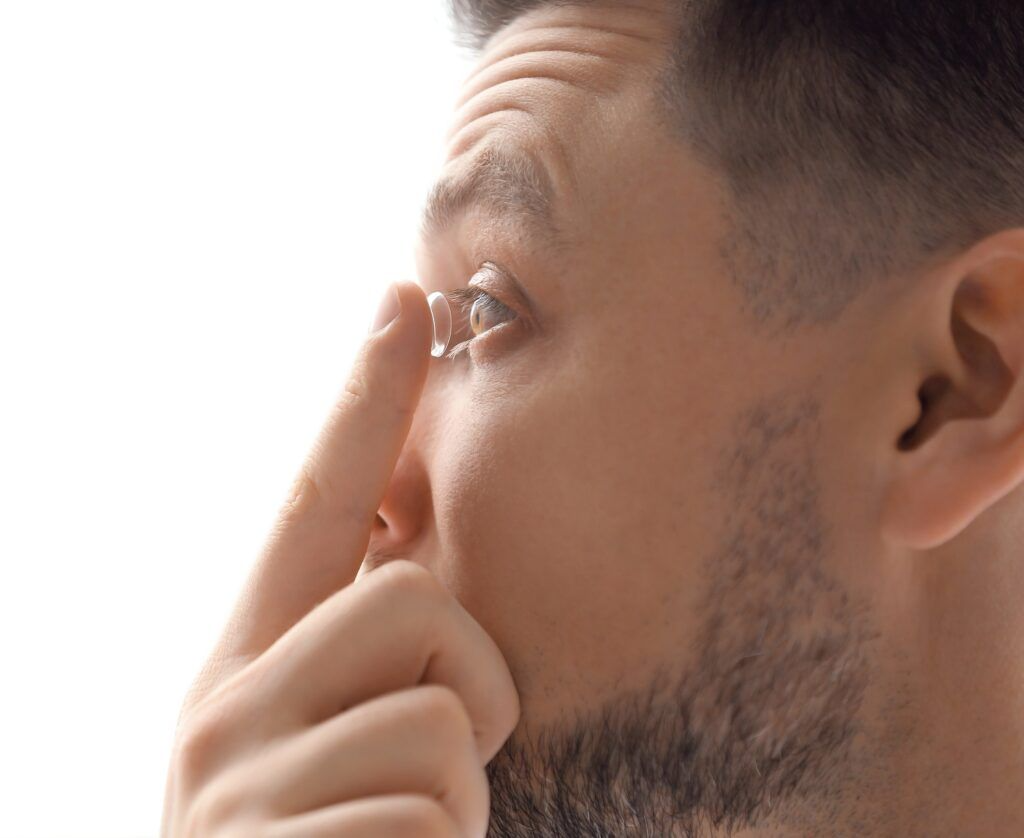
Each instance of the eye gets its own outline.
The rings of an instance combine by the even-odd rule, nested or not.
[[[496,325],[515,319],[516,313],[490,294],[478,287],[469,287],[469,293],[472,299],[469,303],[468,320],[468,326],[474,336],[479,336]]]
[[[452,305],[452,312],[456,319],[456,335],[464,335],[468,333],[469,337],[460,342],[443,357],[452,359],[478,340],[518,319],[518,314],[498,299],[477,285],[472,285],[466,288],[449,291],[445,294]]]

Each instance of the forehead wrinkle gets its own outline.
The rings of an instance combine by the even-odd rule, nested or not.
[[[543,7],[520,17],[492,36],[476,68],[464,82],[462,91],[455,103],[456,113],[447,135],[450,158],[472,144],[463,141],[476,133],[468,129],[484,117],[501,110],[524,112],[556,152],[560,165],[554,170],[568,191],[575,191],[575,168],[569,146],[575,142],[561,131],[577,132],[578,124],[564,108],[579,112],[586,109],[586,97],[572,94],[613,95],[634,77],[630,67],[640,67],[642,72],[667,49],[664,9],[642,5],[618,5],[596,24],[592,8]]]
[[[678,12],[663,0],[599,2],[592,0],[562,0],[562,2],[542,4],[516,16],[503,27],[492,33],[481,49],[484,58],[524,36],[552,33],[568,37],[567,42],[574,45],[601,35],[607,40],[651,45],[663,42],[667,31],[672,30],[678,21]]]
[[[572,95],[582,93],[598,96],[611,91],[579,79],[562,78],[544,73],[531,73],[524,69],[524,75],[513,78],[496,79],[490,86],[473,94],[455,113],[452,129],[447,134],[449,141],[458,133],[481,117],[489,115],[499,108],[506,107],[525,111],[542,124],[546,121],[540,117],[551,103],[565,102],[564,94]]]
[[[639,8],[616,6],[602,18],[594,17],[594,5],[586,8],[544,7],[519,17],[490,38],[473,73],[464,81],[451,128],[447,133],[450,172],[431,189],[421,221],[421,234],[427,237],[445,230],[460,213],[474,204],[493,213],[496,220],[515,214],[556,255],[568,246],[567,234],[574,228],[559,229],[555,224],[553,204],[564,210],[563,195],[577,194],[575,148],[588,130],[581,121],[586,114],[591,122],[599,117],[602,99],[614,108],[617,92],[636,80],[635,67],[643,70],[667,48],[663,14],[638,17]],[[468,154],[475,146],[483,147],[473,158]],[[462,156],[468,159],[468,165],[455,165]]]
[[[592,27],[579,25],[528,29],[512,34],[502,34],[486,52],[482,54],[476,66],[464,80],[463,86],[471,88],[478,78],[502,63],[525,55],[547,53],[568,55],[581,59],[589,58],[617,64],[640,63],[648,59],[652,51],[650,46],[659,43],[652,39],[644,39],[641,46],[624,42],[619,36],[596,30]]]
[[[586,26],[547,27],[527,29],[513,34],[503,34],[480,56],[477,64],[467,76],[465,82],[472,81],[478,74],[497,63],[526,53],[544,51],[563,52],[609,59],[628,60],[639,52],[648,50],[623,40],[618,36]],[[644,39],[637,42],[650,45],[657,43],[652,39]]]
[[[548,119],[536,112],[538,105],[535,101],[533,108],[529,107],[531,97],[506,89],[493,94],[489,92],[478,94],[480,113],[474,113],[468,104],[460,109],[461,119],[457,120],[447,134],[449,159],[454,160],[470,150],[490,133],[501,133],[508,130],[508,126],[502,123],[509,114],[527,120],[538,135],[547,141],[547,145],[554,150],[558,166],[551,168],[543,167],[549,179],[554,175],[556,181],[553,196],[560,189],[564,192],[576,192],[576,177],[573,159],[565,139]],[[487,130],[492,123],[497,125],[494,130]],[[517,130],[516,136],[523,136]]]
[[[474,78],[473,83],[466,85],[454,105],[457,111],[477,95],[507,82],[529,80],[547,80],[566,83],[600,93],[605,86],[600,85],[597,73],[592,72],[594,66],[601,66],[607,62],[621,63],[618,59],[575,53],[563,50],[545,50],[519,53],[490,66]]]

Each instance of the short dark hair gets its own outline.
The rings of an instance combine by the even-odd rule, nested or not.
[[[678,15],[678,32],[659,92],[679,133],[703,161],[721,175],[729,193],[729,234],[723,248],[732,272],[757,320],[788,327],[801,322],[820,323],[836,319],[865,288],[889,277],[908,276],[994,232],[1024,224],[1024,4],[1019,0],[664,0]],[[586,0],[450,0],[458,31],[476,47],[523,12],[544,5],[589,5]]]

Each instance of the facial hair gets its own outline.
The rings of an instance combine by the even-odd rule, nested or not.
[[[491,789],[490,838],[578,838],[582,836],[702,836],[764,825],[777,813],[815,806],[820,813],[836,812],[850,782],[852,744],[861,727],[858,714],[869,678],[872,631],[868,608],[826,572],[830,529],[820,507],[820,485],[815,462],[821,403],[809,394],[760,399],[738,416],[732,444],[722,453],[712,491],[724,493],[726,514],[717,548],[705,563],[707,584],[701,607],[701,629],[692,640],[695,663],[679,673],[670,664],[657,667],[646,685],[618,695],[590,713],[532,732],[525,726],[509,739],[486,769]]]

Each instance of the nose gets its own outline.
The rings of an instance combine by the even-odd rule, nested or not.
[[[446,370],[433,365],[429,372],[404,445],[380,501],[370,534],[360,574],[393,559],[410,559],[426,566],[436,532],[432,497],[434,489],[429,463],[437,457],[436,428],[444,421],[439,411],[445,390]]]
[[[429,478],[420,454],[408,444],[399,459],[378,509],[371,532],[362,569],[367,570],[396,558],[417,559],[418,546],[429,528],[432,511]]]

